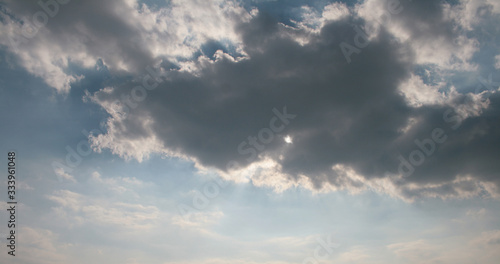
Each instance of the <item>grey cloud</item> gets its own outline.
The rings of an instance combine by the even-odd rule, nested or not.
[[[397,173],[399,154],[407,155],[416,148],[414,140],[429,137],[434,128],[450,126],[442,117],[448,108],[441,106],[428,106],[415,109],[408,106],[396,88],[411,72],[411,56],[402,58],[399,54],[409,54],[408,47],[390,41],[392,37],[384,31],[359,54],[353,54],[353,62],[349,65],[338,47],[341,42],[354,39],[356,33],[351,26],[363,21],[345,20],[330,23],[307,45],[301,46],[288,37],[287,30],[269,16],[262,13],[250,22],[239,27],[250,59],[236,63],[225,59],[204,67],[197,78],[187,73],[172,72],[171,79],[155,90],[124,123],[128,132],[133,131],[134,120],[149,116],[154,120],[153,131],[164,142],[164,147],[196,158],[202,164],[225,170],[228,161],[235,160],[244,165],[248,164],[248,155],[238,155],[237,146],[249,136],[255,136],[260,129],[265,127],[272,116],[271,109],[286,106],[289,113],[298,114],[284,133],[292,135],[294,142],[283,151],[284,142],[276,139],[261,153],[279,162],[284,172],[294,178],[306,174],[318,189],[326,182],[337,185],[337,176],[331,169],[332,165],[341,164],[350,166],[367,179],[385,177]],[[494,125],[498,117],[496,98],[492,98],[492,103],[483,116],[467,119],[458,131],[444,130],[450,139],[439,147],[410,177],[399,183],[403,189],[408,182],[422,184],[450,182],[458,175],[471,174],[478,179],[497,182],[499,168],[495,161],[500,154],[494,144],[499,138]],[[416,118],[422,122],[404,135],[401,131],[410,118]],[[442,186],[436,193],[453,195],[458,190]],[[414,197],[430,191],[423,187],[418,195],[406,189],[404,195]],[[427,15],[438,16],[438,10]],[[475,135],[472,141],[462,140]]]
[[[362,26],[364,22],[360,19],[348,18],[325,25],[318,34],[311,34],[309,43],[301,45],[292,39],[296,36],[309,33],[283,26],[263,11],[249,22],[239,24],[236,29],[243,42],[248,58],[237,63],[224,57],[213,63],[198,63],[199,71],[196,75],[186,72],[173,70],[168,73],[169,77],[154,90],[147,91],[147,97],[122,120],[111,120],[115,126],[113,131],[101,137],[108,137],[110,143],[101,147],[112,148],[125,140],[156,138],[161,148],[194,158],[203,165],[225,170],[229,161],[234,160],[244,167],[255,161],[238,152],[238,145],[250,136],[256,136],[261,129],[268,127],[275,107],[281,112],[286,105],[287,112],[298,116],[259,153],[278,162],[291,181],[296,181],[300,175],[306,175],[317,189],[327,183],[338,185],[338,176],[331,169],[336,163],[351,167],[367,180],[388,177],[398,172],[399,155],[407,157],[416,147],[414,140],[430,137],[432,130],[441,126],[449,138],[410,175],[402,180],[394,181],[406,197],[418,197],[431,190],[426,189],[428,184],[444,184],[431,191],[445,195],[472,188],[469,183],[459,183],[457,188],[446,187],[458,176],[471,175],[474,179],[499,184],[498,177],[498,131],[499,103],[498,94],[493,93],[490,106],[479,116],[467,118],[457,130],[452,130],[442,116],[450,106],[430,105],[414,108],[408,105],[397,87],[411,75],[415,58],[409,43],[392,42],[394,36],[383,29],[373,41],[358,54],[352,54],[352,63],[347,63],[339,47],[342,42],[352,43],[356,33],[352,25]],[[73,28],[96,44],[82,43],[89,53],[99,57],[103,47],[116,47],[110,60],[122,58],[130,62],[138,76],[155,60],[147,49],[140,47],[148,42],[141,41],[137,30],[109,3],[75,2],[63,7],[69,10],[54,18],[54,23],[49,24],[51,32],[63,42]],[[421,41],[442,36],[450,41],[454,38],[453,24],[444,20],[441,6],[432,1],[405,2],[405,11],[392,18],[403,23],[412,38]],[[129,93],[138,83],[130,82],[114,88],[110,93],[101,91],[94,94],[95,101],[103,105],[113,103]],[[401,131],[412,117],[420,121],[406,133]],[[460,96],[452,107],[467,105],[466,96]],[[407,188],[409,182],[423,186],[418,193]],[[280,137],[291,134],[294,144],[286,144]],[[25,11],[29,14],[36,8],[32,6]],[[172,65],[164,59],[164,65]]]
[[[248,156],[238,154],[237,146],[249,136],[254,136],[262,128],[266,127],[273,114],[270,109],[286,107],[289,113],[298,115],[287,128],[285,133],[292,135],[294,143],[288,147],[281,164],[285,173],[292,175],[307,174],[314,180],[317,174],[331,174],[331,166],[337,164],[349,164],[363,172],[367,177],[383,176],[389,166],[391,156],[388,151],[410,114],[410,109],[395,88],[409,74],[409,65],[398,57],[398,50],[406,48],[394,45],[387,36],[373,42],[358,55],[353,63],[347,64],[338,44],[347,39],[352,40],[356,34],[351,25],[360,21],[339,21],[324,27],[318,37],[303,47],[286,37],[285,29],[265,14],[261,14],[249,23],[241,26],[241,33],[250,59],[236,63],[226,59],[202,68],[199,78],[186,73],[172,72],[171,79],[153,91],[137,110],[132,111],[125,123],[129,131],[134,130],[134,120],[144,118],[144,112],[154,120],[153,130],[163,141],[165,147],[195,157],[204,165],[225,169],[228,161],[235,160],[246,166]],[[276,159],[283,145],[283,140],[274,140],[263,153]],[[132,87],[128,86],[114,92],[118,96]],[[321,186],[321,182],[314,182],[317,187]]]

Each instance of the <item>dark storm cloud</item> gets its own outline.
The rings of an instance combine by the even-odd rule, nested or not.
[[[339,48],[341,42],[354,39],[356,32],[351,25],[360,21],[341,21],[325,26],[317,37],[304,47],[286,37],[286,30],[268,15],[262,14],[247,24],[241,25],[240,30],[250,59],[236,63],[229,60],[223,60],[203,68],[198,78],[186,73],[174,73],[170,80],[151,92],[143,103],[124,121],[131,130],[136,130],[134,119],[142,119],[145,115],[154,119],[153,132],[163,140],[166,148],[176,150],[198,159],[202,164],[225,169],[228,160],[235,160],[246,165],[249,155],[239,155],[237,146],[249,136],[255,136],[260,129],[266,127],[273,115],[272,108],[282,110],[285,105],[288,113],[297,115],[285,132],[293,136],[294,142],[288,149],[282,162],[283,170],[291,175],[306,174],[313,178],[315,174],[331,174],[331,166],[340,163],[350,164],[363,171],[368,176],[383,175],[391,165],[389,149],[392,143],[400,134],[398,130],[406,124],[410,109],[396,90],[398,84],[409,75],[409,65],[397,55],[405,48],[393,44],[384,36],[369,45],[351,64],[347,63]],[[265,154],[273,156],[284,143],[280,138],[266,146]],[[116,91],[116,97],[131,87]]]
[[[210,63],[205,59],[195,62],[200,70],[196,73],[173,70],[157,88],[147,91],[147,97],[133,108],[124,120],[110,119],[112,127],[94,143],[97,147],[108,148],[121,155],[135,157],[134,151],[157,152],[161,149],[190,157],[205,166],[226,170],[229,161],[236,161],[243,167],[264,158],[271,158],[281,166],[281,170],[294,181],[304,174],[311,180],[315,188],[320,188],[326,183],[338,186],[340,177],[332,170],[332,166],[341,165],[351,167],[367,180],[392,176],[398,173],[402,157],[409,162],[413,150],[418,150],[415,140],[430,139],[435,128],[442,128],[447,138],[444,143],[434,143],[435,149],[403,179],[395,181],[407,197],[420,197],[429,184],[443,184],[431,191],[445,195],[473,188],[466,183],[451,185],[457,176],[471,176],[475,179],[498,184],[498,132],[499,102],[498,95],[494,93],[489,107],[477,116],[468,117],[456,129],[452,129],[455,112],[449,113],[447,118],[442,117],[449,109],[475,107],[469,95],[457,96],[451,106],[433,105],[414,107],[408,105],[398,87],[410,77],[418,56],[412,48],[413,41],[423,43],[440,38],[451,45],[456,37],[454,24],[444,18],[443,6],[435,1],[402,1],[404,11],[393,16],[387,23],[398,23],[410,37],[410,41],[403,43],[395,42],[392,34],[383,27],[378,36],[358,53],[353,53],[349,64],[339,47],[342,42],[353,44],[365,22],[360,18],[348,18],[328,23],[316,34],[284,26],[274,17],[262,11],[250,21],[238,24],[236,29],[248,58],[238,62],[223,57]],[[112,3],[95,1],[73,1],[59,8],[66,10],[50,20],[47,26],[52,36],[65,47],[74,44],[67,38],[79,36],[82,47],[75,47],[74,52],[83,48],[88,55],[105,58],[106,63],[116,67],[122,61],[138,76],[145,73],[148,65],[154,65],[155,59],[147,47],[139,26],[127,22],[127,13]],[[237,148],[246,140],[245,149],[250,146],[249,137],[256,137],[261,129],[268,128],[276,111],[283,112],[285,106],[288,113],[297,116],[268,144],[261,144],[265,149],[257,151],[261,156],[257,160]],[[104,106],[124,99],[138,83],[130,82],[110,90],[94,93],[94,100]],[[39,10],[39,6],[25,2],[12,2],[10,7],[15,14],[28,16]],[[216,40],[211,40],[200,47],[203,54],[212,59],[217,57],[210,53],[223,46]],[[154,146],[125,143],[155,138]],[[310,42],[301,45],[292,38],[306,36]],[[406,189],[408,182],[424,186],[419,190]],[[288,134],[293,138],[293,144],[286,144],[282,138]],[[163,65],[165,69],[176,68],[165,59]],[[416,124],[407,130],[403,130],[411,120],[417,120]]]
[[[423,185],[453,180],[455,176],[469,174],[486,181],[496,181],[499,168],[496,160],[500,156],[495,143],[498,139],[498,100],[492,97],[492,104],[482,116],[467,119],[456,131],[448,129],[454,123],[443,120],[443,114],[449,109],[443,106],[409,107],[396,87],[410,75],[412,55],[407,46],[391,42],[391,36],[384,31],[359,54],[352,54],[353,63],[348,64],[339,48],[341,42],[352,41],[357,34],[351,25],[362,25],[362,21],[346,20],[333,22],[323,27],[320,33],[307,44],[302,46],[291,40],[286,29],[270,16],[262,12],[251,21],[240,25],[239,30],[250,59],[238,63],[225,59],[203,66],[197,78],[188,73],[171,72],[170,79],[148,94],[147,99],[123,121],[128,138],[139,137],[143,134],[140,121],[146,117],[153,119],[152,132],[163,141],[163,147],[196,158],[201,164],[225,170],[228,161],[235,160],[244,165],[257,161],[238,153],[237,147],[250,136],[256,136],[259,130],[266,127],[273,115],[272,108],[282,110],[285,105],[288,113],[297,115],[283,133],[277,136],[260,154],[272,158],[282,166],[282,171],[294,178],[303,174],[311,179],[315,187],[319,188],[327,181],[335,185],[337,176],[330,168],[337,164],[349,165],[366,178],[381,177],[398,173],[399,155],[406,157],[417,147],[413,140],[430,137],[433,129],[442,127],[448,137],[448,141],[437,145],[436,151],[405,180]],[[429,23],[438,23],[442,12],[434,5],[423,8],[407,8],[408,21],[421,15],[432,18]],[[409,118],[420,120],[417,126],[403,134],[402,129],[407,125]],[[293,143],[282,152],[284,141],[278,136],[292,135]],[[128,91],[132,86],[125,86],[113,92],[112,99]],[[449,31],[446,27],[437,26],[429,36]],[[445,194],[456,190],[443,186],[438,192]],[[406,196],[418,196],[407,189]],[[413,34],[420,34],[416,27]]]

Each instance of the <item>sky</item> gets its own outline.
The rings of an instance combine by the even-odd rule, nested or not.
[[[102,1],[52,0],[29,1],[0,0],[0,171],[0,209],[1,263],[238,264],[474,263],[497,264],[500,258],[500,2],[493,0],[315,0],[143,0]],[[15,229],[7,225],[11,215],[8,192],[8,153],[15,153]],[[8,247],[10,232],[15,231],[15,251]]]

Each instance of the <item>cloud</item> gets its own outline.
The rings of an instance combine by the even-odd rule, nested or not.
[[[369,254],[368,250],[365,248],[361,246],[357,246],[352,248],[348,251],[341,253],[337,259],[336,260],[337,263],[375,263],[377,262],[373,260],[373,254]]]
[[[350,13],[350,11],[346,4],[340,2],[337,2],[326,5],[320,13],[314,9],[308,6],[302,6],[302,21],[295,21],[299,27],[304,27],[309,28],[314,30],[318,30],[326,24],[332,21],[344,19],[348,17]]]
[[[27,70],[51,83],[45,72],[65,72],[54,87],[61,91],[67,91],[68,78],[81,78],[70,72],[69,61],[89,67],[101,57],[114,74],[130,74],[133,80],[107,87],[86,96],[109,113],[106,133],[89,137],[96,151],[108,150],[126,159],[144,160],[155,154],[180,157],[194,162],[198,168],[215,170],[225,177],[240,181],[242,175],[257,185],[271,187],[279,192],[297,185],[316,191],[348,190],[354,193],[372,189],[409,200],[425,197],[451,198],[481,196],[497,197],[500,184],[498,176],[498,122],[500,97],[497,90],[476,94],[465,93],[447,82],[447,76],[480,69],[473,55],[477,53],[479,40],[465,33],[483,21],[497,15],[496,5],[486,1],[464,1],[454,4],[431,1],[397,1],[367,0],[352,6],[333,2],[319,11],[303,6],[302,20],[288,25],[277,20],[264,10],[246,9],[233,0],[205,3],[172,1],[167,7],[152,9],[131,0],[118,7],[114,3],[78,2],[67,4],[54,20],[18,53],[19,58],[38,54],[45,66],[36,69],[27,61],[19,60]],[[411,175],[400,175],[401,157],[409,163],[420,148],[416,142],[427,142],[438,128],[446,141],[435,145],[413,168]],[[15,14],[32,14],[37,6],[13,4],[11,8]],[[347,61],[341,47],[344,42],[355,48]],[[477,21],[469,15],[483,8],[490,10]],[[435,80],[415,70],[423,68],[440,77]],[[19,24],[9,20],[1,25],[6,32]],[[95,19],[75,9],[98,10]],[[291,144],[281,139],[286,135],[294,139]],[[151,76],[154,66],[159,75]],[[461,14],[467,14],[469,18],[461,20]],[[152,88],[145,85],[159,84]]]
[[[17,248],[15,258],[20,261],[17,263],[67,263],[68,260],[66,255],[60,251],[69,245],[58,242],[59,238],[57,234],[49,230],[39,228],[21,227],[18,232],[23,241],[23,246]]]
[[[367,21],[367,25],[371,28],[375,34],[380,28],[388,30],[393,36],[401,41],[405,41],[410,47],[415,56],[414,61],[419,64],[430,64],[437,65],[442,69],[465,70],[471,71],[476,69],[476,66],[470,62],[472,56],[477,49],[478,43],[476,39],[467,37],[458,27],[459,25],[463,27],[458,20],[463,16],[465,11],[444,1],[408,1],[404,0],[398,1],[374,0],[367,0],[356,6],[358,15]]]
[[[430,263],[439,263],[435,259],[440,253],[437,247],[424,240],[419,240],[403,243],[399,243],[388,245],[388,248],[392,251],[397,255],[401,257],[407,261],[410,261],[410,263],[417,263],[424,259]]]
[[[220,210],[215,212],[193,212],[186,215],[177,215],[172,217],[172,223],[179,226],[183,228],[197,228],[202,227],[199,231],[206,232],[203,228],[207,225],[213,224],[219,220],[224,215]]]
[[[66,172],[65,172],[63,168],[58,168],[54,170],[58,178],[62,180],[66,180],[75,183],[76,181],[76,180],[73,176]]]
[[[230,263],[239,264],[287,264],[290,262],[278,261],[267,261],[263,262],[259,261],[260,262],[246,260],[242,259],[231,259],[223,258],[225,259],[219,258],[212,258],[201,261],[197,260],[198,261],[191,261],[173,262],[169,262],[169,264],[193,264],[197,263],[206,264],[232,264]]]
[[[389,34],[382,32],[348,65],[339,49],[340,42],[353,40],[356,35],[350,24],[357,21],[346,19],[328,23],[307,44],[301,45],[291,40],[289,27],[281,25],[265,14],[261,14],[238,27],[249,59],[239,62],[224,58],[215,61],[202,57],[196,62],[199,71],[196,76],[180,71],[169,71],[169,80],[150,92],[146,99],[124,119],[111,118],[108,133],[94,138],[94,145],[100,148],[105,147],[122,156],[141,159],[150,153],[163,153],[188,157],[202,166],[214,167],[226,172],[229,160],[235,160],[244,167],[268,159],[276,165],[272,168],[261,167],[253,172],[254,181],[260,185],[275,186],[277,190],[289,188],[289,183],[307,177],[315,190],[330,184],[335,187],[343,186],[340,175],[335,173],[333,166],[351,167],[362,179],[348,184],[350,189],[370,186],[364,179],[387,177],[392,180],[397,173],[398,153],[410,153],[415,146],[414,140],[428,135],[437,127],[450,126],[442,117],[448,109],[461,110],[468,119],[456,133],[449,135],[451,140],[410,178],[393,182],[402,197],[429,196],[460,197],[468,193],[479,194],[484,187],[464,192],[463,181],[457,179],[472,174],[472,187],[477,179],[483,177],[486,184],[492,181],[496,183],[494,163],[489,163],[492,169],[484,172],[484,162],[499,154],[495,151],[470,157],[466,150],[477,149],[477,144],[457,139],[475,134],[475,140],[493,142],[497,136],[489,123],[481,128],[472,128],[477,124],[489,121],[481,116],[484,111],[495,117],[497,104],[496,95],[485,101],[476,96],[458,94],[452,91],[447,95],[436,92],[441,88],[428,85],[409,71],[412,64],[421,63],[398,56],[412,46],[392,42]],[[280,139],[260,147],[258,159],[249,160],[249,155],[240,155],[237,150],[240,144],[259,132],[273,116],[272,108],[284,109],[285,105],[287,112],[298,116],[287,125],[285,133],[294,139],[293,144],[287,145]],[[94,101],[102,105],[109,103],[132,88],[131,84],[94,94]],[[130,144],[143,141],[151,142],[154,147],[136,148]],[[455,149],[462,148],[461,165],[457,164]],[[409,120],[420,120],[403,134]],[[275,184],[278,178],[283,179],[280,188]],[[407,7],[406,12],[412,12],[411,7]],[[425,92],[418,87],[427,87]],[[463,169],[448,169],[457,166]]]
[[[151,65],[159,58],[166,58],[175,61],[180,58],[189,58],[209,40],[229,42],[238,51],[238,38],[233,29],[236,22],[248,20],[251,16],[245,9],[230,1],[171,1],[168,7],[153,11],[147,5],[131,0],[122,4],[112,3],[104,4],[98,1],[70,1],[66,4],[56,4],[57,11],[49,14],[37,2],[21,1],[11,1],[0,13],[2,20],[0,31],[7,36],[0,43],[17,56],[20,65],[32,74],[41,78],[50,86],[62,93],[68,93],[72,84],[84,77],[72,72],[72,65],[92,69],[100,58],[112,72],[135,74],[144,70],[147,65]],[[47,23],[37,26],[37,16],[41,11],[47,18]],[[33,34],[26,33],[30,25],[35,30]],[[94,16],[87,16],[90,12]]]
[[[500,247],[500,230],[491,230],[493,231],[484,232],[479,236],[472,241],[472,244],[475,244],[480,246],[495,247],[497,248]]]
[[[113,184],[97,173],[93,173],[93,179],[85,183],[78,183],[77,190],[62,190],[54,191],[46,197],[51,201],[51,210],[40,217],[42,224],[53,226],[50,238],[54,250],[60,250],[61,255],[69,259],[76,259],[82,263],[101,258],[107,254],[119,253],[111,262],[123,263],[124,259],[136,258],[149,263],[188,263],[195,261],[199,263],[210,263],[216,259],[223,263],[233,260],[237,263],[289,263],[295,259],[302,259],[313,253],[306,248],[318,246],[315,238],[320,235],[309,236],[302,234],[295,236],[274,236],[267,234],[263,236],[241,238],[230,233],[232,228],[241,228],[241,224],[232,219],[227,219],[222,210],[195,211],[185,218],[176,212],[175,202],[167,198],[149,195],[159,186],[146,186],[140,197],[131,199],[127,194],[117,194],[109,192]],[[33,258],[32,252],[25,252],[26,257]],[[110,178],[118,183],[122,182],[119,178]],[[134,184],[138,192],[142,185]],[[98,189],[103,184],[105,189]],[[250,259],[255,262],[246,262]]]
[[[146,131],[150,131],[158,139],[162,139],[165,149],[177,150],[181,153],[198,158],[202,164],[210,165],[223,169],[228,161],[235,156],[238,145],[249,136],[258,133],[273,116],[272,108],[291,113],[301,115],[291,122],[290,129],[296,129],[291,135],[295,140],[288,151],[297,150],[318,140],[317,133],[324,133],[326,127],[315,130],[308,119],[316,118],[318,122],[313,124],[321,126],[337,122],[346,125],[357,122],[342,114],[351,114],[363,120],[371,107],[382,112],[389,112],[387,108],[396,107],[406,108],[402,98],[394,92],[396,83],[405,76],[405,64],[395,57],[385,43],[373,43],[372,47],[380,53],[377,68],[371,64],[360,62],[352,67],[339,67],[346,64],[338,48],[341,37],[337,37],[337,42],[331,43],[332,32],[338,31],[352,39],[355,33],[346,22],[330,24],[316,39],[314,43],[302,47],[288,40],[286,30],[266,15],[261,15],[250,23],[242,25],[242,33],[251,60],[235,63],[226,59],[205,66],[198,77],[182,72],[171,72],[171,81],[152,91],[146,102],[130,113],[125,120],[110,120],[119,124],[111,127],[108,134],[96,138],[97,143],[104,141],[114,143],[124,139],[137,140],[147,135]],[[96,101],[103,104],[113,100],[129,87],[120,87],[107,94],[99,92],[94,96]],[[266,146],[266,154],[275,155],[284,142],[276,140]],[[366,79],[356,79],[348,77],[371,69],[373,73]],[[398,122],[404,122],[404,113],[392,112],[395,130]],[[283,163],[289,167],[295,166],[288,152]],[[381,100],[394,102],[394,106],[380,105]],[[360,60],[368,60],[371,56],[368,50],[366,56],[360,56]],[[237,161],[245,163],[246,156],[237,157]],[[138,131],[134,136],[123,134]],[[339,135],[343,133],[339,124],[338,130]],[[143,120],[152,120],[147,126]],[[325,144],[332,144],[325,137]],[[150,112],[151,107],[159,110]],[[306,166],[298,170],[308,170]]]
[[[158,207],[132,203],[118,202],[107,202],[103,200],[98,200],[67,190],[56,191],[47,197],[50,200],[57,203],[60,206],[52,208],[58,215],[69,217],[73,219],[67,219],[70,227],[74,223],[78,223],[81,225],[87,223],[93,223],[98,225],[111,226],[116,228],[129,229],[133,227],[134,230],[142,229],[149,230],[159,218],[160,212]]]
[[[400,260],[409,263],[420,263],[424,262],[429,263],[468,263],[476,261],[483,263],[496,263],[498,256],[498,230],[493,230],[487,233],[485,232],[475,238],[471,238],[470,243],[464,244],[457,244],[456,237],[444,240],[438,243],[423,239],[412,241],[391,244],[386,247]]]
[[[309,68],[325,69],[327,65],[323,65],[317,59],[322,52],[328,52],[327,47],[324,43],[329,27],[338,27],[348,32],[346,23],[333,23],[325,27],[314,43],[301,47],[286,41],[286,29],[263,15],[242,26],[245,45],[251,60],[239,63],[223,60],[206,66],[201,72],[200,77],[194,78],[182,73],[172,72],[170,87],[186,87],[182,90],[165,88],[152,91],[159,98],[166,98],[160,102],[150,101],[148,105],[154,104],[158,109],[165,108],[161,113],[151,113],[154,120],[170,120],[169,124],[158,123],[153,126],[140,126],[139,120],[150,114],[141,106],[136,117],[134,113],[125,121],[128,132],[132,123],[138,124],[134,130],[151,130],[159,132],[160,138],[169,139],[172,143],[166,142],[164,149],[178,149],[180,153],[195,158],[205,165],[210,165],[223,169],[239,144],[238,140],[244,139],[251,134],[252,128],[243,132],[243,127],[251,128],[249,123],[243,124],[240,120],[263,120],[254,116],[265,116],[262,109],[267,102],[268,109],[274,108],[269,102],[290,106],[293,102],[298,112],[304,114],[303,119],[322,115],[313,108],[302,111],[299,105],[311,106],[309,102],[314,102],[318,106],[323,106],[326,111],[337,115],[317,117],[320,126],[336,120],[337,124],[321,128],[309,126],[300,127],[301,123],[295,124],[294,138],[297,139],[292,148],[288,149],[281,164],[285,173],[293,175],[306,174],[313,180],[318,178],[315,187],[321,186],[321,179],[313,174],[327,173],[334,160],[325,161],[325,156],[334,155],[339,146],[332,142],[334,137],[325,133],[328,128],[340,130],[353,123],[358,125],[357,131],[338,131],[339,138],[351,138],[351,151],[361,153],[366,152],[366,147],[354,141],[361,130],[368,131],[373,129],[365,122],[368,112],[362,112],[358,109],[370,109],[370,105],[377,105],[376,99],[380,98],[381,102],[393,98],[389,104],[393,107],[397,105],[403,109],[405,105],[395,92],[395,87],[399,80],[396,71],[385,72],[369,66],[365,68],[338,70],[337,75],[333,72],[327,77],[319,73],[308,75],[308,89],[316,92],[317,96],[311,95],[305,88],[291,84],[294,80],[307,75]],[[377,125],[388,132],[392,130],[394,135],[392,141],[397,140],[397,132],[406,118],[411,117],[409,109],[407,114],[401,113],[393,118],[388,118]],[[379,50],[380,57],[370,57],[374,61],[358,62],[358,67],[380,63],[391,57],[392,53],[387,49],[383,55],[384,47],[379,43],[372,43],[371,47],[376,46]],[[354,76],[358,72],[371,72],[375,78],[358,83],[347,76]],[[169,100],[177,100],[190,102],[195,108],[190,111],[179,105],[177,109],[173,109],[174,102],[169,106]],[[102,136],[99,141],[107,139],[107,142],[119,142],[124,139],[118,135],[119,131],[111,131],[108,135]],[[393,58],[393,65],[389,65],[390,59],[383,62],[386,70],[406,67],[405,63]],[[374,135],[367,135],[372,137],[371,143],[382,148],[391,146],[391,139],[385,142]],[[254,92],[254,102],[259,102],[260,110],[241,101]],[[371,115],[397,114],[384,107],[378,106]],[[265,154],[271,156],[276,153],[281,146],[275,143],[267,147]],[[228,110],[242,114],[239,120],[235,118],[231,119],[223,112]],[[361,96],[357,97],[353,96],[346,91],[348,87],[355,87]],[[369,89],[382,92],[367,102],[370,92],[363,89]],[[210,102],[220,102],[216,109],[205,103],[200,102],[201,97]],[[295,99],[299,93],[311,96],[301,103]],[[250,77],[246,75],[253,75],[254,85],[245,84],[240,82]],[[237,71],[241,67],[256,69],[249,74]],[[342,61],[338,53],[331,57],[331,62]],[[380,89],[384,82],[392,83],[393,88]],[[298,150],[311,156],[308,160],[305,156],[297,156]],[[285,60],[284,56],[290,61],[290,65],[276,64]],[[341,155],[347,156],[344,149],[336,161],[341,164]],[[216,123],[221,127],[231,129],[214,130]],[[350,106],[342,105],[340,101],[351,102]],[[191,123],[193,119],[200,120],[201,124]],[[194,91],[195,86],[204,87],[202,90]],[[326,87],[346,87],[345,90]],[[302,57],[309,57],[309,61],[302,61]],[[225,75],[225,79],[219,80],[215,78]],[[268,100],[260,100],[259,93]],[[325,102],[324,98],[332,98],[331,102]],[[317,82],[326,78],[330,78],[323,83]],[[353,119],[348,115],[357,116],[358,120]],[[253,124],[253,130],[258,131],[258,127]],[[122,144],[112,144],[111,149]],[[405,77],[405,72],[401,72],[401,79]],[[261,87],[265,87],[269,93],[265,93]],[[200,104],[204,110],[196,110]],[[230,64],[234,64],[234,69],[229,69]],[[330,144],[332,149],[323,149]],[[378,173],[385,173],[390,170],[382,170]],[[266,55],[273,54],[272,60]],[[211,119],[214,126],[209,128]],[[388,138],[389,133],[380,137]],[[334,76],[344,76],[343,80]],[[291,99],[284,102],[283,97]],[[324,142],[320,148],[318,142]],[[265,32],[260,27],[268,28]],[[285,37],[277,37],[285,33]],[[275,50],[280,45],[280,51]],[[367,87],[369,82],[373,87]],[[338,123],[348,123],[343,126]]]

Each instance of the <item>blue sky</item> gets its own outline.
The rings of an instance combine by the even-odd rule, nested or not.
[[[430,1],[388,0],[340,1],[125,1],[117,2],[48,0],[45,7],[30,1],[0,1],[0,130],[2,155],[15,150],[17,158],[17,256],[10,256],[4,245],[0,258],[11,263],[136,263],[202,264],[445,263],[497,263],[500,258],[500,180],[499,176],[500,110],[500,4],[492,0]],[[7,162],[2,162],[0,236],[8,237]]]

